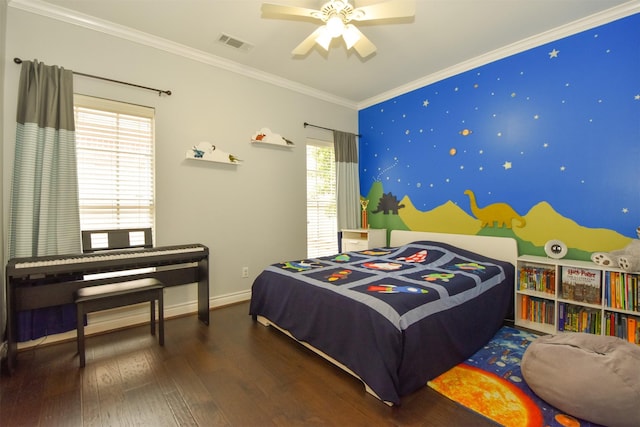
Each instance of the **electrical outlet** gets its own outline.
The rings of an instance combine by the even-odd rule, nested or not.
[[[249,276],[249,268],[246,266],[242,268],[241,278],[248,278]]]

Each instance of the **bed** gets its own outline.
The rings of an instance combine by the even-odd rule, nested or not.
[[[266,268],[253,283],[249,314],[262,324],[275,327],[361,380],[368,392],[389,405],[399,405],[402,397],[426,385],[428,381],[466,359],[490,340],[513,310],[513,299],[517,245],[514,239],[509,238],[392,230],[389,247],[337,254],[333,256],[277,263]]]

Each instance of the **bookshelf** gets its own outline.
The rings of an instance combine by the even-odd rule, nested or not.
[[[639,284],[640,272],[625,272],[619,269],[600,266],[589,261],[547,258],[538,256],[525,255],[518,257],[515,296],[515,325],[547,334],[554,334],[562,332],[586,332],[601,335],[610,335],[617,336],[640,345],[640,293]]]

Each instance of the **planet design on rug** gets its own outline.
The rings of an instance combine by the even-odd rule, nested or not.
[[[507,427],[537,426],[554,427],[580,427],[597,426],[597,424],[578,419],[561,411],[542,400],[531,390],[522,377],[520,366],[521,360],[529,344],[537,338],[535,334],[510,327],[503,326],[489,343],[479,350],[467,360],[428,382],[429,387],[454,401]]]
[[[439,377],[430,383],[431,387],[443,394],[505,426],[514,426],[531,427],[543,425],[543,417],[538,407],[523,391],[498,376],[466,364],[461,364],[456,366],[449,371],[450,375]],[[461,388],[460,383],[465,384],[465,387]]]

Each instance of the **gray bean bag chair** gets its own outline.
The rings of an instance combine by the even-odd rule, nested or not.
[[[553,406],[570,415],[592,422],[612,427],[623,426],[640,427],[640,346],[615,337],[601,336],[585,333],[565,333],[557,335],[542,336],[533,341],[526,350],[521,361],[521,372],[528,386],[541,398]]]

